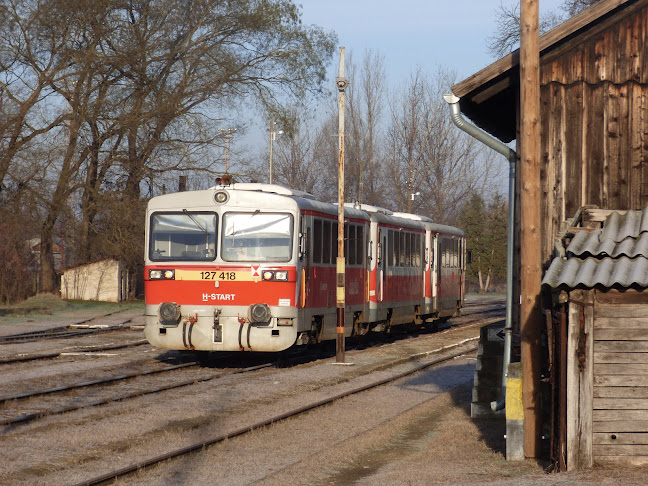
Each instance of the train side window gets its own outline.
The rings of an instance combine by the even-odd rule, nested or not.
[[[338,255],[338,225],[337,221],[331,224],[331,249],[332,253],[330,259],[330,263],[336,263],[336,258]]]
[[[388,234],[388,243],[387,247],[388,261],[388,266],[390,267],[394,266],[395,260],[395,255],[397,255],[397,250],[395,246],[394,235],[394,231],[389,229]]]
[[[411,266],[411,238],[412,234],[410,233],[405,233],[405,250],[404,255],[405,257],[404,266],[409,267]]]
[[[430,240],[430,249],[429,247],[430,258],[429,263],[430,261],[430,266],[433,270],[436,266],[435,261],[435,241],[436,239],[433,235]]]
[[[349,265],[357,265],[356,250],[356,225],[347,225],[348,229],[347,245],[349,258]]]
[[[313,263],[322,263],[322,248],[323,236],[322,219],[315,219],[313,225]]]
[[[445,238],[441,240],[441,257],[442,263],[441,265],[444,269],[447,265],[447,246]]]
[[[366,253],[364,250],[365,245],[364,242],[364,226],[356,226],[356,239],[355,243],[356,249],[356,256],[357,264],[362,265],[366,264],[364,259]]]
[[[323,244],[322,257],[322,263],[328,264],[331,263],[331,221],[323,221],[323,236],[322,240]]]
[[[405,256],[406,252],[406,235],[403,231],[399,232],[400,247],[399,260],[399,266],[406,266],[406,260]]]
[[[349,241],[350,225],[345,223],[344,228],[344,255],[346,260],[345,262],[346,266],[351,264],[349,249]]]

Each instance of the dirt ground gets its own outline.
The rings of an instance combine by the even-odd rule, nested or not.
[[[237,438],[230,439],[193,454],[118,480],[117,485],[250,485],[273,486],[298,485],[310,486],[349,485],[367,486],[406,485],[605,485],[648,484],[646,469],[596,469],[579,473],[548,473],[545,464],[530,460],[517,462],[505,461],[505,422],[501,419],[472,419],[469,414],[476,357],[474,351],[444,365],[422,371],[388,385],[363,392]],[[49,418],[4,433],[0,438],[0,485],[13,484],[2,471],[25,484],[70,484],[181,446],[186,442],[202,440],[299,405],[337,392],[356,383],[376,379],[391,371],[377,368],[380,361],[431,350],[478,335],[478,327],[424,334],[416,338],[346,353],[353,367],[335,366],[330,359],[292,368],[274,369],[215,382],[198,383],[179,392],[169,392]],[[20,470],[12,472],[11,463],[24,463]],[[363,369],[376,366],[376,371],[365,375]],[[126,355],[113,357],[116,367]],[[151,359],[162,353],[150,349]]]
[[[381,420],[375,425],[356,433],[348,431],[354,426],[348,421],[358,409],[367,404],[367,396],[345,399],[321,410],[254,432],[244,438],[232,439],[187,458],[169,462],[137,476],[117,481],[119,485],[166,485],[171,486],[209,484],[277,486],[294,485],[330,486],[356,485],[360,486],[467,485],[613,485],[646,484],[645,470],[598,469],[579,473],[550,474],[541,463],[531,460],[512,462],[505,460],[504,419],[485,419],[475,420],[470,418],[471,383],[465,383],[413,407],[401,414]],[[385,410],[391,407],[390,386],[371,392],[371,403],[385,403]],[[280,468],[274,455],[283,456],[284,465]]]

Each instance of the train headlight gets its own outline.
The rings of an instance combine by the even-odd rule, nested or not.
[[[288,271],[276,271],[266,270],[262,272],[262,279],[265,281],[288,281]]]
[[[228,193],[225,191],[219,191],[214,194],[214,199],[216,203],[222,204],[228,201],[229,197]]]
[[[166,323],[177,323],[180,318],[180,307],[175,303],[166,302],[159,305],[158,314],[161,322]]]
[[[271,317],[271,312],[269,306],[266,304],[252,304],[249,309],[249,313],[250,321],[254,323],[266,323],[270,321]]]
[[[168,269],[166,270],[161,270],[157,269],[155,270],[151,269],[153,270],[149,270],[149,280],[173,280],[175,277],[175,270]]]

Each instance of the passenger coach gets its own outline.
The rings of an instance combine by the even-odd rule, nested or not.
[[[145,335],[150,343],[159,348],[225,351],[280,351],[296,345],[336,338],[336,274],[338,205],[316,201],[310,194],[276,185],[236,183],[217,186],[207,190],[175,193],[151,198],[147,208],[145,272],[146,316]],[[369,331],[387,331],[394,325],[444,320],[455,314],[464,304],[465,237],[457,228],[436,224],[426,217],[390,211],[372,206],[345,205],[345,332],[347,336],[365,334]]]

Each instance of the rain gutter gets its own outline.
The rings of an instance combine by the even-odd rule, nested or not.
[[[474,138],[506,157],[509,162],[509,181],[507,239],[507,264],[506,287],[506,313],[504,347],[501,389],[500,399],[490,403],[493,411],[502,410],[505,406],[507,372],[510,362],[512,342],[512,317],[513,293],[514,232],[515,172],[517,155],[515,151],[499,140],[493,137],[484,131],[468,122],[463,118],[459,104],[460,98],[452,94],[447,94],[443,97],[449,105],[451,112],[451,119],[456,126]]]

